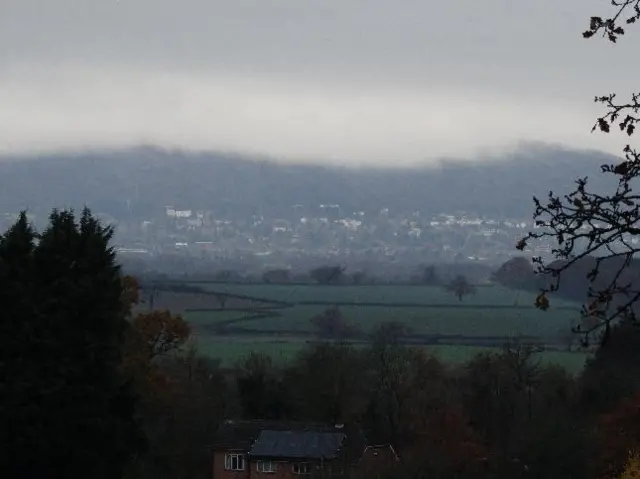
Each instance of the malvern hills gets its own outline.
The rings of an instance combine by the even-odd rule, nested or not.
[[[253,157],[212,152],[195,153],[146,147],[117,150],[0,158],[0,209],[3,214],[27,208],[33,211],[46,211],[53,207],[88,207],[118,217],[125,215],[143,216],[158,212],[168,205],[183,208],[215,210],[220,216],[239,217],[254,214],[286,215],[294,205],[315,206],[322,204],[339,204],[343,212],[391,210],[432,214],[462,211],[492,217],[528,218],[532,214],[532,195],[545,196],[550,189],[559,192],[570,191],[576,178],[590,176],[596,189],[606,187],[606,179],[599,171],[600,164],[614,162],[615,158],[602,152],[569,150],[546,145],[528,145],[501,157],[485,157],[472,160],[443,160],[435,165],[400,168],[361,167],[355,168],[302,164],[290,164]]]

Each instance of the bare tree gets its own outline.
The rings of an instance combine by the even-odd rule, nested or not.
[[[545,310],[550,305],[546,294],[558,290],[563,273],[579,264],[591,264],[586,275],[589,286],[587,291],[588,303],[583,309],[583,315],[596,319],[585,329],[578,326],[575,331],[584,334],[584,343],[588,346],[591,336],[601,333],[602,342],[608,338],[612,322],[621,319],[635,319],[635,306],[640,298],[640,278],[631,262],[640,248],[634,241],[640,232],[640,195],[632,189],[640,176],[640,153],[628,142],[618,163],[601,165],[602,173],[613,176],[618,186],[609,194],[599,194],[590,190],[587,177],[577,179],[575,190],[568,194],[558,195],[551,192],[545,201],[534,197],[535,207],[534,219],[540,230],[529,234],[516,245],[521,250],[526,248],[529,240],[549,239],[556,243],[551,253],[557,261],[548,262],[539,257],[534,259],[538,272],[550,276],[550,281],[542,290],[536,301],[538,307]],[[595,102],[604,105],[605,113],[596,120],[592,130],[607,133],[616,125],[627,138],[632,136],[640,119],[640,93],[635,93],[627,100],[619,101],[615,94],[596,96]],[[599,33],[614,44],[625,32],[622,24],[631,25],[640,20],[640,0],[612,0],[613,13],[610,17],[591,17],[588,28],[582,36],[589,39]]]
[[[469,283],[466,277],[461,275],[457,275],[450,283],[444,286],[446,290],[452,293],[457,297],[459,301],[462,301],[464,297],[471,294],[475,294],[476,290],[475,286]]]

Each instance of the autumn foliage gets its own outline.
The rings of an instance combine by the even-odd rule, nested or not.
[[[415,441],[414,445],[408,448],[403,456],[405,461],[420,470],[424,478],[449,474],[453,477],[472,477],[486,471],[490,463],[489,451],[482,439],[469,424],[469,419],[461,408],[452,405],[434,415],[429,422],[428,426]]]
[[[616,408],[611,411],[601,415],[598,419],[595,428],[595,432],[599,446],[596,466],[596,471],[604,477],[614,477],[622,473],[628,464],[629,452],[640,450],[640,392],[632,397],[622,400]],[[637,456],[630,458],[635,461]]]
[[[632,450],[628,455],[625,466],[623,471],[619,477],[619,479],[631,479],[640,477],[640,454]]]

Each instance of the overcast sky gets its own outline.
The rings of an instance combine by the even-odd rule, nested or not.
[[[519,141],[543,141],[620,153],[625,137],[590,134],[590,129],[599,109],[592,97],[612,91],[630,92],[640,75],[639,62],[624,63],[637,55],[640,27],[615,47],[601,39],[583,40],[581,36],[591,14],[608,14],[610,0],[53,0],[0,0],[0,152],[145,144],[254,152],[292,159],[391,164],[429,160],[444,156],[475,157],[515,146]]]

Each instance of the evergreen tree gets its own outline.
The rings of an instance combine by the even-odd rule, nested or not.
[[[47,228],[38,236],[30,226],[24,213],[0,240],[0,295],[3,307],[0,323],[3,345],[0,363],[2,378],[0,409],[4,464],[3,471],[10,477],[75,477],[110,478],[121,477],[128,460],[141,444],[134,418],[134,396],[122,372],[121,352],[128,323],[126,313],[122,306],[123,283],[113,249],[108,246],[113,233],[111,228],[103,227],[86,208],[78,221],[70,211],[53,211]]]

